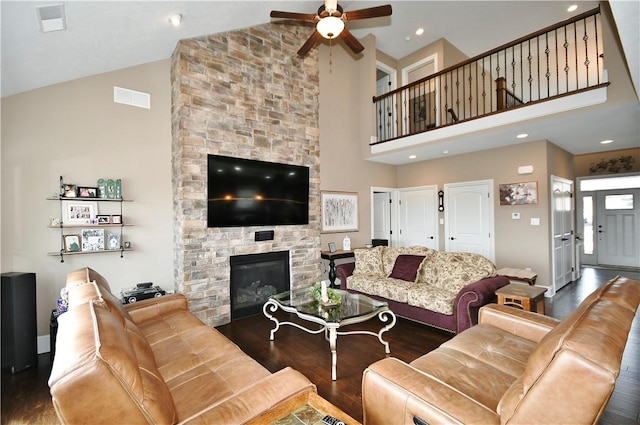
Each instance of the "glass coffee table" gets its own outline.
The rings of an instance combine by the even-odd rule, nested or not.
[[[333,290],[341,295],[341,303],[333,306],[324,306],[312,296],[308,287],[295,290],[285,292],[271,296],[264,305],[263,309],[264,315],[275,323],[275,327],[270,333],[270,338],[272,342],[281,325],[290,325],[312,334],[325,333],[325,339],[329,342],[332,359],[332,380],[336,381],[336,367],[337,359],[336,344],[338,335],[346,335],[363,334],[376,336],[384,346],[386,354],[390,353],[389,343],[382,339],[382,335],[396,324],[396,316],[388,307],[386,302],[378,301],[361,294],[352,294],[343,290]],[[377,333],[365,330],[338,331],[340,327],[364,322],[376,316],[383,323],[387,323]],[[320,325],[320,329],[310,329],[297,323],[286,321],[281,321],[273,315],[278,309],[295,314],[303,320]]]

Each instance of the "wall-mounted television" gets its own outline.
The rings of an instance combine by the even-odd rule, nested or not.
[[[208,227],[268,226],[281,225],[300,225],[309,223],[309,167],[303,166],[238,158],[209,154],[208,159]]]

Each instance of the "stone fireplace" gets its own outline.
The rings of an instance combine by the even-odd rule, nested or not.
[[[184,40],[178,43],[172,57],[172,181],[174,200],[174,262],[176,290],[185,294],[189,301],[189,309],[204,322],[212,326],[229,323],[231,319],[231,257],[253,254],[289,251],[291,287],[309,286],[321,278],[320,244],[320,204],[318,102],[319,72],[316,50],[303,59],[297,57],[298,41],[308,38],[314,28],[284,22],[267,24],[243,30]],[[207,157],[208,153],[306,166],[310,167],[310,190],[309,225],[292,226],[207,228]],[[255,242],[255,231],[274,230],[274,240]]]

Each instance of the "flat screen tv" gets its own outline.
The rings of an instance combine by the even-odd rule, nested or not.
[[[281,225],[294,225],[309,224],[309,167],[215,155],[208,155],[208,227],[268,226]]]

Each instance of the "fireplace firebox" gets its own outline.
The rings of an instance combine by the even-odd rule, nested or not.
[[[272,295],[286,291],[290,289],[290,276],[289,251],[274,252],[234,256],[230,257],[231,274],[230,279],[231,311],[231,320],[242,318],[260,313],[265,302]]]

